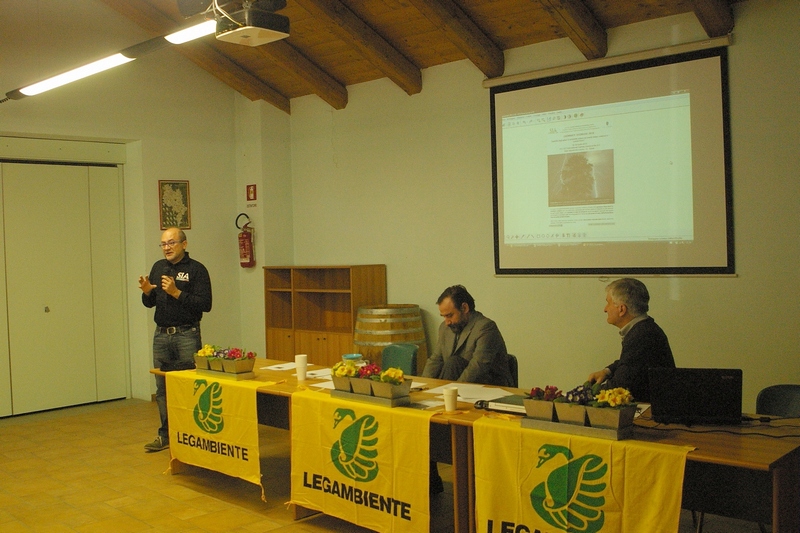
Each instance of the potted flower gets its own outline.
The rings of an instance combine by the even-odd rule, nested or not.
[[[554,400],[558,422],[580,425],[584,427],[587,423],[586,416],[586,405],[594,400],[594,396],[591,383],[587,382],[571,390],[561,397]]]
[[[373,381],[372,388],[375,396],[392,399],[409,395],[411,385],[411,381],[405,379],[402,369],[398,368],[389,368],[380,373],[377,380]]]
[[[369,364],[359,367],[355,378],[351,380],[351,385],[354,393],[366,395],[372,395],[372,381],[379,379],[381,371],[380,367],[374,363],[369,363]]]
[[[256,354],[254,352],[235,347],[225,350],[222,359],[223,368],[225,372],[236,374],[251,372],[254,367]]]
[[[213,358],[218,347],[213,345],[208,344],[204,344],[202,348],[195,353],[193,355],[196,367],[196,368],[201,369],[209,369],[209,358]]]
[[[352,392],[350,378],[357,375],[357,368],[354,362],[347,360],[349,361],[339,361],[332,366],[331,374],[335,389],[347,392]]]
[[[523,400],[527,417],[551,422],[556,421],[555,415],[554,400],[563,396],[562,391],[555,386],[547,385],[544,389],[537,387],[532,388],[530,392],[530,397]]]
[[[599,391],[594,400],[587,405],[587,415],[591,426],[595,427],[615,429],[619,430],[628,427],[632,425],[635,415],[637,406],[629,390],[621,387]]]

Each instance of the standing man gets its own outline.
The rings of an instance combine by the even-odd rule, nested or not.
[[[607,322],[619,328],[622,339],[622,349],[619,359],[605,368],[589,375],[588,381],[594,383],[599,382],[607,389],[621,387],[628,389],[636,400],[642,402],[650,402],[650,393],[648,369],[654,367],[667,367],[672,368],[676,366],[666,334],[647,313],[649,309],[649,293],[646,287],[641,281],[630,278],[621,278],[606,286],[606,304],[604,311],[607,315]]]
[[[475,310],[475,301],[463,285],[455,285],[445,289],[437,301],[440,313],[444,320],[439,328],[437,344],[423,371],[423,376],[454,381],[504,386],[513,386],[508,356],[503,338],[495,322]]]
[[[185,232],[172,226],[162,233],[160,245],[165,258],[154,264],[148,277],[139,276],[139,284],[142,291],[142,301],[146,308],[156,307],[154,319],[157,325],[153,341],[153,366],[164,371],[182,370],[194,368],[193,354],[202,347],[200,325],[203,312],[210,312],[212,304],[212,295],[210,279],[207,269],[199,262],[190,258],[186,251],[187,243]],[[145,445],[146,452],[156,452],[169,447],[165,376],[156,375],[156,400],[159,410],[161,425],[154,441]]]

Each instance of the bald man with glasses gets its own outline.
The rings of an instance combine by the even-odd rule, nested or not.
[[[186,234],[180,228],[170,227],[162,233],[160,245],[164,258],[154,264],[148,277],[140,276],[139,285],[142,291],[142,301],[146,308],[155,308],[154,320],[157,326],[153,337],[153,355],[154,367],[167,371],[194,369],[193,354],[202,347],[200,323],[203,313],[211,311],[212,301],[211,281],[207,270],[200,262],[188,257]],[[165,377],[156,375],[156,400],[159,410],[161,425],[154,441],[145,445],[146,452],[160,451],[169,447],[169,436],[167,414]]]

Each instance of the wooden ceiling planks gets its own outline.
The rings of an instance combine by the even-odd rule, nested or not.
[[[291,98],[315,94],[337,110],[347,105],[347,86],[386,77],[408,94],[415,94],[422,89],[421,69],[467,58],[489,78],[503,75],[504,65],[503,51],[568,36],[587,59],[604,57],[607,49],[607,29],[663,17],[693,12],[710,37],[725,35],[733,29],[732,3],[740,0],[287,0],[287,6],[278,12],[290,19],[290,38],[253,48],[221,42],[211,36],[173,48],[251,100],[261,99],[289,113]],[[179,13],[176,0],[100,0],[155,36],[169,33],[200,20],[200,15],[185,21]],[[222,4],[228,10],[238,10],[238,4]]]

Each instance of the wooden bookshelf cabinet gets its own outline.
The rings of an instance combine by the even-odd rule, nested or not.
[[[386,304],[386,265],[354,265],[350,266],[264,266],[266,347],[268,358],[291,361],[296,353],[307,353],[310,363],[331,366],[345,353],[354,352],[353,338],[354,326],[359,306]]]

